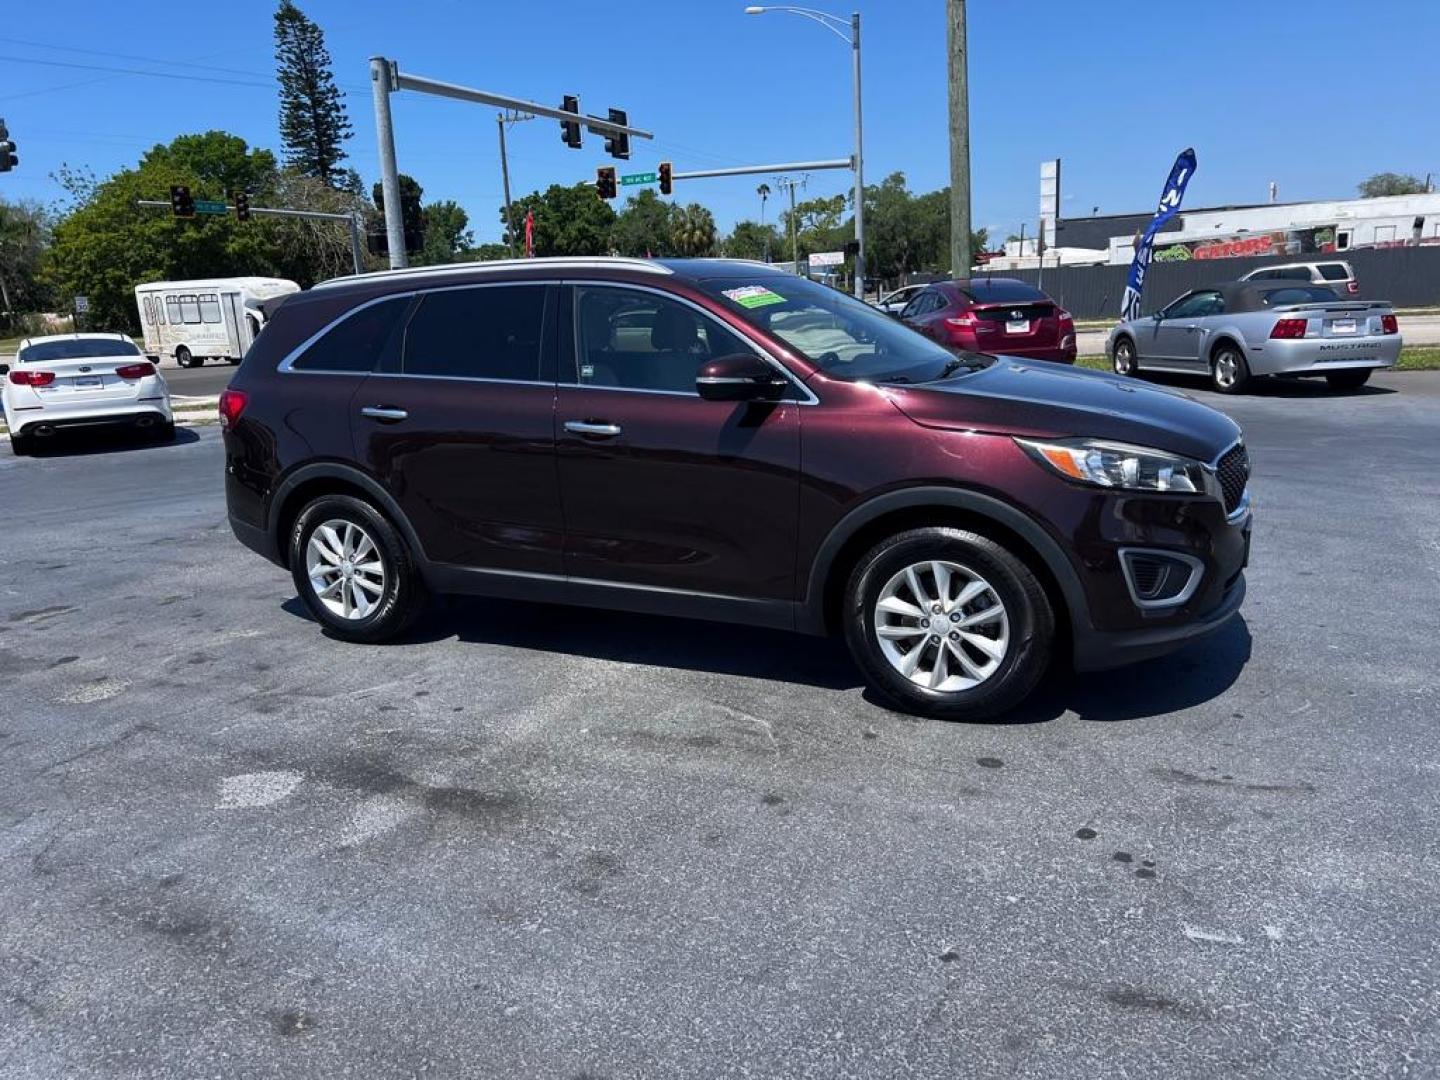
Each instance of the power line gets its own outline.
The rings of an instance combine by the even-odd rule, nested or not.
[[[202,70],[258,78],[270,78],[265,73],[220,67],[197,61],[186,61],[124,53],[108,50],[91,49],[68,45],[58,45],[4,36],[0,36],[0,41],[23,46],[41,48],[54,51],[77,53],[108,58],[191,68],[198,68]]]
[[[82,64],[74,62],[5,55],[0,55],[2,61],[103,72],[112,74],[145,76],[187,81],[239,86],[273,90],[275,85],[272,81],[253,82],[178,73]],[[368,93],[357,90],[343,90],[342,93],[352,96]],[[9,95],[16,98],[23,95]]]

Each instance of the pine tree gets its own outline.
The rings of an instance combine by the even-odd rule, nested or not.
[[[321,29],[290,0],[282,0],[275,16],[277,76],[280,84],[280,128],[286,165],[335,187],[346,175],[339,165],[346,157],[341,145],[353,132],[331,70],[331,61]]]

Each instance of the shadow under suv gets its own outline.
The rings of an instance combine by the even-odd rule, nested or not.
[[[869,685],[903,708],[952,719],[994,716],[1023,700],[1061,649],[1084,671],[1160,655],[1225,623],[1241,605],[1249,543],[1248,462],[1238,427],[1224,415],[1172,391],[1050,364],[949,351],[841,292],[758,264],[718,260],[542,259],[379,273],[329,282],[283,300],[221,399],[229,519],[240,541],[290,571],[304,603],[323,626],[346,641],[375,642],[400,634],[432,593],[467,593],[677,615],[817,633],[842,632]]]

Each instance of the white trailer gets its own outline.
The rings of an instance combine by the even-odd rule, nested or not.
[[[142,328],[145,354],[158,363],[170,356],[182,367],[200,366],[208,358],[237,365],[266,322],[262,302],[300,290],[298,285],[291,280],[254,277],[238,277],[201,280],[145,283],[136,287],[135,294]]]

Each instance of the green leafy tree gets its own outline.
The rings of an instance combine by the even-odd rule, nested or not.
[[[716,229],[713,216],[710,211],[701,205],[692,203],[684,207],[675,207],[672,212],[671,239],[677,254],[688,257],[696,257],[710,253],[714,247],[716,238]]]
[[[48,216],[39,203],[25,201],[12,203],[0,199],[0,325],[12,330],[17,326],[19,313],[38,311],[46,305],[48,291],[41,277],[42,260],[48,247],[50,230]]]
[[[610,252],[610,238],[617,216],[609,204],[597,197],[593,183],[581,182],[571,186],[551,185],[544,193],[534,192],[514,201],[515,226],[520,233],[518,246],[523,245],[523,224],[528,211],[534,214],[535,254],[541,256],[570,255],[604,255]],[[503,206],[499,212],[502,225],[505,219]]]
[[[54,226],[48,273],[61,304],[79,292],[90,298],[89,324],[98,328],[139,330],[132,289],[144,281],[250,274],[277,275],[282,269],[273,218],[240,223],[229,215],[180,220],[162,212],[137,208],[136,200],[164,198],[171,184],[188,184],[195,198],[221,200],[237,186],[250,186],[258,202],[270,194],[278,180],[275,159],[268,150],[250,149],[242,138],[216,131],[182,137],[147,151],[136,168],[123,170],[98,184],[83,174],[61,173],[55,177],[64,184],[67,175],[75,184],[68,192],[74,209]]]
[[[413,177],[402,173],[398,175],[402,219],[407,251],[419,252],[424,245],[425,223],[422,200],[423,188]],[[373,185],[372,194],[378,220],[373,227],[380,232],[385,232],[384,216],[385,208],[383,185],[378,181]]]
[[[1359,194],[1364,198],[1398,195],[1426,193],[1427,187],[1425,183],[1413,175],[1382,172],[1371,176],[1358,185]]]
[[[275,56],[280,92],[280,130],[286,165],[334,187],[352,183],[340,165],[346,156],[342,144],[353,133],[342,98],[334,82],[330,58],[321,29],[290,0],[282,0],[274,17]]]
[[[354,272],[354,266],[348,226],[340,222],[290,218],[263,218],[275,248],[274,257],[280,267],[280,275],[307,286],[317,281]],[[290,170],[282,170],[276,177],[273,199],[276,204],[286,207],[347,214],[358,213],[363,220],[374,216],[373,206],[358,193],[331,187],[319,179]],[[366,265],[371,269],[379,268],[383,260],[367,258]]]
[[[780,257],[787,249],[775,227],[748,220],[738,221],[722,242],[723,253],[728,257],[761,260]]]
[[[461,255],[462,261],[490,261],[513,258],[514,254],[513,250],[506,244],[502,243],[487,242],[467,249]]]
[[[611,231],[611,245],[617,254],[634,257],[665,257],[677,253],[671,238],[671,206],[662,200],[653,190],[646,189],[628,199],[624,207],[618,215]]]
[[[458,254],[473,245],[473,236],[468,227],[468,213],[453,201],[446,200],[429,203],[422,208],[423,234],[421,261],[426,264],[437,264],[453,262]]]

